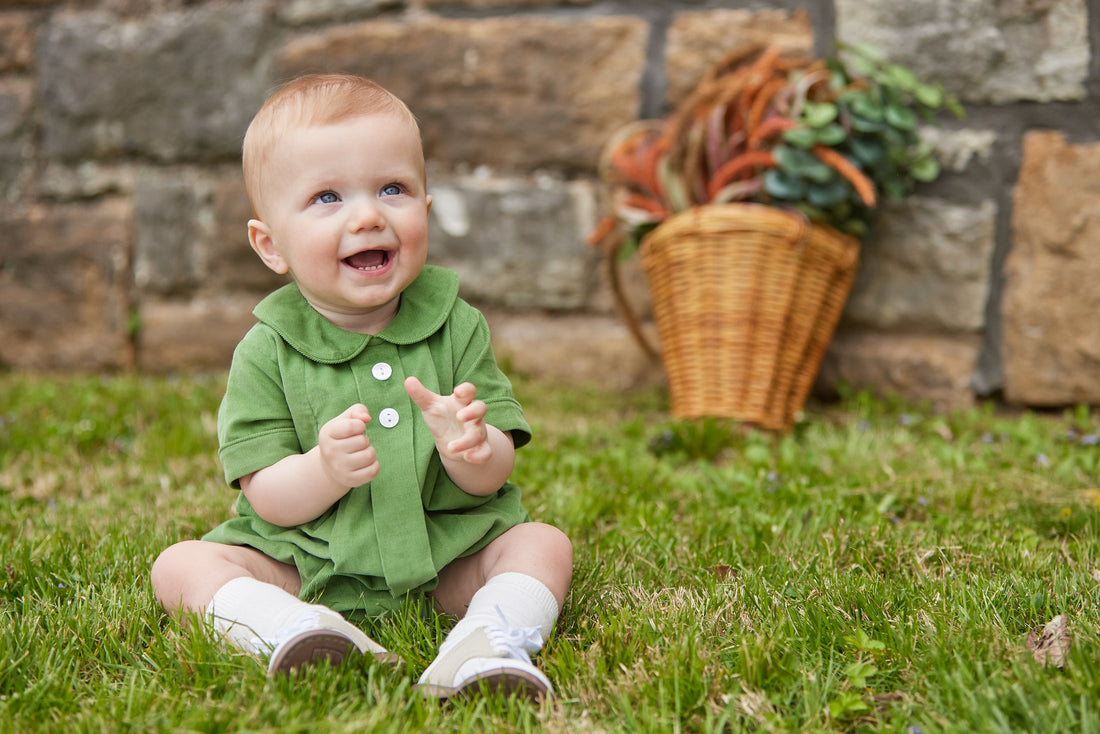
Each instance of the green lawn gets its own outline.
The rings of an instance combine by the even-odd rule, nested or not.
[[[197,536],[228,515],[234,494],[220,480],[213,427],[223,378],[49,378],[0,373],[0,732],[196,731],[363,732],[451,731],[650,732],[699,731],[1100,731],[1100,416],[1083,409],[1054,414],[1008,413],[988,406],[938,417],[916,406],[850,396],[837,405],[813,406],[791,436],[745,433],[714,422],[688,425],[671,421],[661,393],[620,394],[519,381],[516,387],[536,434],[521,452],[516,475],[533,515],[566,530],[575,542],[576,570],[571,598],[540,661],[559,695],[542,708],[498,698],[440,707],[420,701],[410,689],[447,627],[414,603],[367,631],[406,658],[408,671],[395,677],[364,662],[309,671],[295,680],[268,680],[262,665],[165,619],[147,584],[150,562],[170,542]],[[1061,668],[1034,660],[1027,633],[1061,614],[1068,623],[1069,647]]]

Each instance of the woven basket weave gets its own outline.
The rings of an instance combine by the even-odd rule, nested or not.
[[[662,358],[668,376],[672,414],[680,419],[708,416],[726,417],[774,430],[790,430],[807,397],[850,291],[858,260],[859,241],[826,227],[812,225],[799,213],[756,204],[725,204],[700,206],[669,218],[644,238],[641,248],[642,265],[650,284]]]

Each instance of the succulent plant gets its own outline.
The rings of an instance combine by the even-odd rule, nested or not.
[[[773,48],[758,46],[736,52],[719,61],[705,74],[691,94],[666,119],[636,121],[619,130],[606,145],[598,168],[609,189],[611,211],[591,238],[609,249],[628,253],[646,232],[676,212],[707,203],[753,202],[800,210],[810,219],[861,239],[867,234],[875,207],[884,198],[898,199],[911,194],[917,183],[935,179],[941,171],[929,144],[919,137],[919,124],[946,108],[961,116],[962,108],[937,84],[922,82],[909,68],[890,62],[872,46],[839,44],[836,54],[825,59],[786,55]]]

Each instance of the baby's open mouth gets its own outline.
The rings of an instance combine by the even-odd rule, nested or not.
[[[367,250],[355,254],[344,259],[345,263],[354,268],[366,271],[379,269],[387,265],[390,260],[390,255],[388,251],[384,250]]]

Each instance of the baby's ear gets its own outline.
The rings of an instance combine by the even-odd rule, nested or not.
[[[256,219],[250,219],[248,223],[248,235],[250,243],[253,249],[271,270],[279,274],[286,274],[289,270],[289,266],[277,249],[266,224]]]

